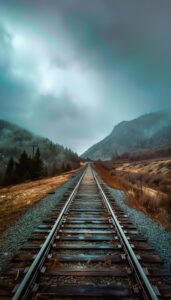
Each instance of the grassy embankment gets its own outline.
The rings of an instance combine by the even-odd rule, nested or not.
[[[0,234],[5,231],[8,227],[12,225],[13,222],[29,208],[39,201],[49,193],[53,192],[56,188],[61,186],[73,176],[79,169],[72,171],[54,177],[43,179],[28,182],[3,188],[0,189]]]
[[[162,225],[170,230],[171,230],[171,160],[169,159],[159,160],[151,160],[131,162],[118,161],[114,162],[103,162],[95,163],[95,168],[100,175],[108,184],[110,186],[114,188],[119,189],[124,191],[126,195],[125,202],[130,206],[142,211]]]

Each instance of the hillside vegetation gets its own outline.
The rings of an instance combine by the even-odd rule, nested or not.
[[[4,120],[0,120],[0,172],[1,176],[4,175],[7,166],[9,162],[11,156],[16,164],[19,160],[24,150],[30,158],[34,157],[39,147],[39,149],[41,158],[45,167],[48,176],[53,176],[61,172],[69,169],[73,169],[79,167],[80,159],[77,154],[66,148],[58,144],[54,143],[47,138],[43,138],[32,133],[27,130],[20,127]]]
[[[96,169],[107,183],[112,187],[124,191],[126,196],[125,200],[128,205],[144,212],[161,224],[167,228],[171,230],[171,159],[155,159],[151,160],[127,161],[118,160],[105,162],[97,162],[95,165]]]
[[[28,209],[37,203],[43,198],[47,195],[53,193],[54,190],[62,185],[78,172],[80,169],[72,171],[50,178],[46,178],[19,184],[4,188],[0,188],[0,212],[1,210],[0,219],[0,234],[13,224],[14,220],[17,220],[19,216],[26,212]]]

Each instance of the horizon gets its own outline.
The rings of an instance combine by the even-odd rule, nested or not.
[[[115,127],[119,125],[120,123],[124,122],[128,122],[136,120],[142,117],[150,114],[165,113],[169,114],[168,110],[162,110],[158,111],[154,111],[149,113],[144,113],[146,114],[139,115],[133,119],[127,120],[123,120],[120,122],[114,125],[113,127],[108,134],[103,137],[102,138],[102,139],[95,141],[95,143],[91,145],[90,146],[90,147],[85,149],[84,152],[79,153],[79,152],[74,150],[69,146],[64,145],[66,144],[61,144],[57,141],[51,141],[55,144],[58,144],[64,147],[64,148],[68,148],[80,156],[81,156],[88,150],[92,147],[100,142],[104,139],[109,135],[111,134]],[[17,124],[17,123],[9,121],[4,119],[0,119],[0,121],[3,121],[8,122],[12,124],[17,126],[22,129],[27,130],[34,135],[37,136],[51,140],[48,136],[41,135],[23,126]],[[170,112],[170,107],[169,110]]]
[[[55,142],[71,149],[80,155],[93,145],[108,135],[117,124],[125,120],[129,121],[149,113],[170,109],[170,71],[171,67],[170,58],[171,45],[169,28],[171,24],[171,4],[168,0],[161,6],[161,1],[146,0],[138,4],[136,0],[130,0],[129,3],[113,1],[98,0],[82,2],[81,0],[61,0],[57,2],[51,1],[41,1],[1,0],[0,5],[0,14],[1,18],[0,27],[0,73],[1,83],[0,87],[1,101],[0,118],[13,123],[38,135],[46,137]]]

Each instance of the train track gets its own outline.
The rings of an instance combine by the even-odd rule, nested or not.
[[[170,273],[164,266],[159,256],[155,254],[152,248],[147,244],[145,239],[139,235],[136,229],[125,214],[116,204],[114,199],[103,182],[97,176],[90,165],[88,165],[74,188],[69,191],[69,194],[65,195],[52,215],[50,219],[45,220],[34,232],[27,244],[22,247],[19,254],[14,257],[5,273],[1,276],[0,289],[0,299],[11,299],[15,300],[22,299],[92,299],[171,299]]]

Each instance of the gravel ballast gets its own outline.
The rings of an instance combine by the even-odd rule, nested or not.
[[[115,198],[116,203],[121,207],[128,216],[132,222],[136,227],[140,234],[145,237],[148,241],[149,245],[151,245],[156,251],[164,261],[165,263],[171,267],[171,232],[170,232],[151,219],[146,215],[144,213],[132,208],[125,204],[124,200],[125,196],[123,192],[119,190],[113,189],[108,187],[108,188],[111,193]]]
[[[76,183],[82,172],[78,172],[80,173],[72,178],[67,182],[60,187],[54,190],[54,194],[50,194],[45,197],[33,206],[27,210],[27,212],[20,216],[18,220],[14,222],[12,226],[5,231],[0,238],[0,272],[3,270],[9,261],[18,251],[31,235],[34,230],[36,226],[40,225],[44,219],[48,217],[59,202],[62,197],[69,187],[70,187]]]
[[[0,238],[0,271],[2,271],[5,267],[9,261],[18,251],[31,235],[34,230],[36,226],[40,225],[44,219],[48,217],[51,213],[69,187],[77,181],[80,174],[78,174],[59,188],[56,189],[54,194],[48,195],[37,203],[32,207],[16,221],[14,222],[12,227],[8,228]],[[164,260],[171,268],[171,233],[158,224],[143,213],[126,205],[124,201],[125,197],[124,193],[122,191],[114,189],[108,187],[109,190],[114,197],[118,205],[123,209],[137,229],[145,238],[147,238],[149,244],[154,247],[156,251]]]

